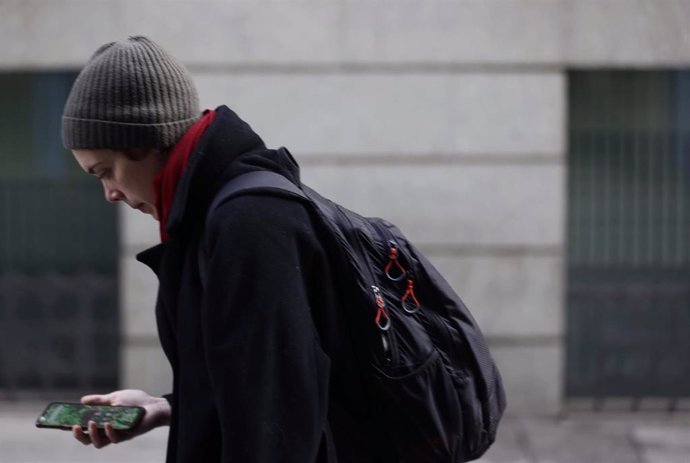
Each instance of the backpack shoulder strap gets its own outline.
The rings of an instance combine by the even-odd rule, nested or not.
[[[254,190],[269,191],[271,190],[285,193],[306,199],[308,198],[300,188],[285,177],[277,173],[266,171],[253,171],[239,176],[232,179],[228,182],[220,189],[209,207],[207,214],[207,226],[209,219],[213,213],[219,206],[232,197]]]
[[[216,194],[212,202],[207,211],[205,224],[207,229],[214,212],[225,202],[231,198],[243,194],[253,192],[272,192],[283,195],[295,197],[308,200],[307,196],[300,188],[285,177],[277,173],[266,171],[253,171],[236,177],[227,182]],[[207,281],[206,268],[207,254],[203,238],[199,247],[198,259],[199,269],[202,285],[205,286]]]
[[[267,192],[271,191],[298,197],[306,200],[310,200],[306,194],[296,185],[282,175],[267,171],[253,171],[233,178],[220,189],[214,198],[207,212],[206,221],[207,226],[214,211],[223,203],[233,197],[253,191]],[[326,461],[329,463],[337,461],[332,433],[327,422],[320,451],[326,452]],[[199,263],[202,286],[206,285],[206,273],[205,264],[207,256],[202,244],[199,254]]]

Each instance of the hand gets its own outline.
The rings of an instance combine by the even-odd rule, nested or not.
[[[139,406],[145,408],[145,413],[138,425],[132,431],[116,431],[109,422],[105,424],[105,429],[98,429],[95,422],[89,420],[87,433],[79,425],[72,426],[72,431],[75,438],[86,446],[92,444],[97,448],[101,448],[113,443],[118,443],[145,433],[156,427],[169,425],[171,412],[170,406],[166,398],[153,397],[140,390],[122,390],[103,395],[88,395],[81,398],[82,404],[99,405],[128,406]]]

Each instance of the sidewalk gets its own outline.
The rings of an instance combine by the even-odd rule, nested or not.
[[[497,442],[479,462],[484,463],[690,463],[690,414],[673,415],[653,414],[575,414],[565,419],[546,418],[508,417],[502,422]],[[0,403],[0,463],[70,463],[74,462],[115,463],[156,463],[164,461],[167,432],[162,428],[128,442],[98,450],[81,445],[66,432],[36,429],[33,423],[44,405],[36,403]]]
[[[507,418],[501,425],[496,443],[479,462],[486,463],[690,463],[690,414],[676,416],[659,414],[652,415],[636,414],[574,414],[566,418]]]

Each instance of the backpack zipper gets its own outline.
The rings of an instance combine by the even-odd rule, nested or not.
[[[420,310],[421,306],[414,292],[415,275],[412,269],[412,259],[404,252],[403,247],[396,239],[394,235],[384,224],[377,222],[372,222],[372,224],[381,237],[388,242],[389,261],[384,268],[384,273],[390,281],[397,282],[406,279],[406,288],[400,299],[400,306],[406,313],[411,315],[416,313]],[[394,266],[397,267],[399,274],[391,275],[392,270]],[[399,261],[399,257],[402,257],[407,265],[405,268]]]
[[[380,331],[381,346],[385,363],[389,364],[393,362],[392,341],[389,331],[391,324],[391,320],[385,305],[385,301],[382,296],[371,264],[368,259],[359,235],[355,230],[357,229],[349,216],[342,211],[338,205],[337,209],[341,216],[345,218],[350,225],[352,231],[353,240],[356,244],[359,254],[366,260],[363,271],[366,271],[370,284],[373,296],[373,301],[376,308],[376,313],[374,321]]]

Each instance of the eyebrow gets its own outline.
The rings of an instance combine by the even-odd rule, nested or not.
[[[101,164],[102,164],[103,161],[99,161],[87,169],[87,173],[92,174],[90,175],[95,175],[95,168]]]

